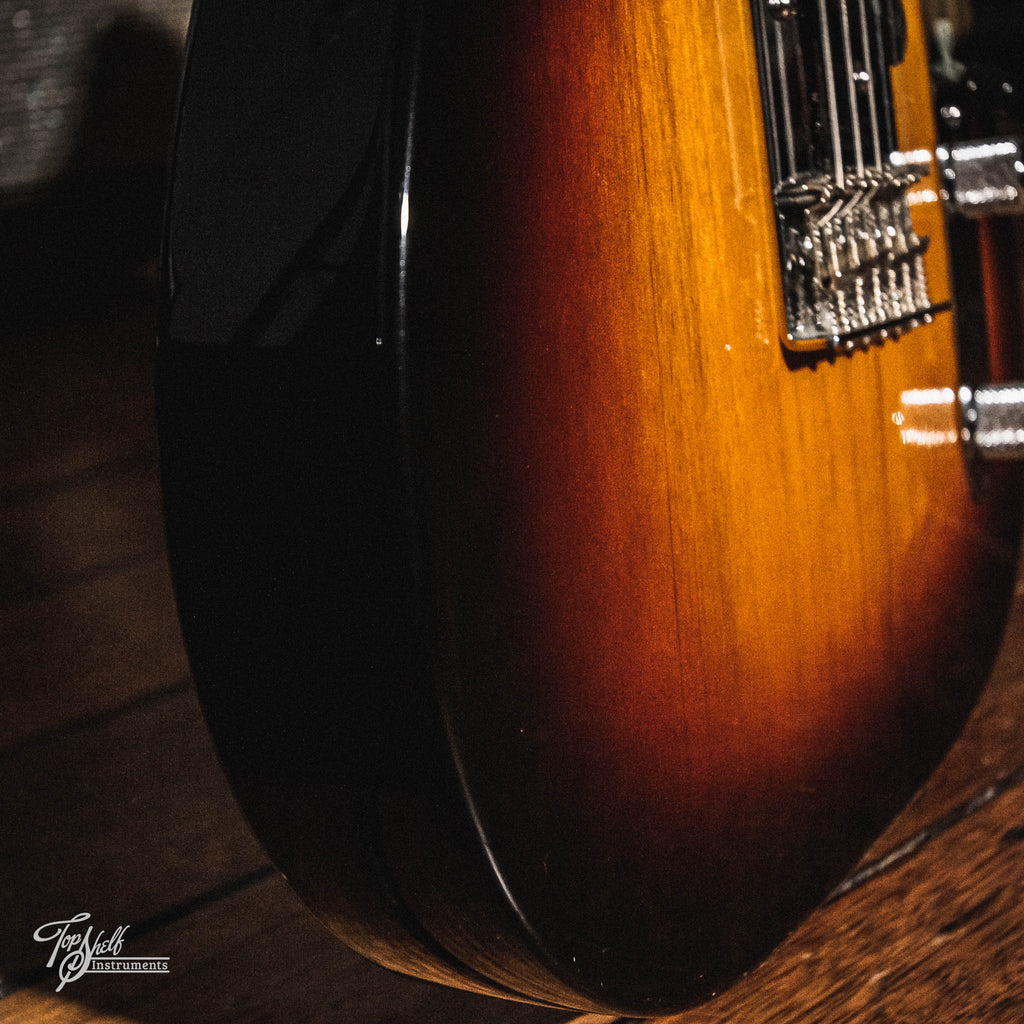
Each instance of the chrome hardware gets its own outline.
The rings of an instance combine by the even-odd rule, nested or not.
[[[940,387],[909,389],[900,394],[899,406],[892,416],[893,423],[899,428],[902,443],[913,447],[936,448],[961,444],[968,458],[986,461],[1003,461],[1024,459],[1024,381],[973,387],[965,385],[956,390],[950,387]]]
[[[839,352],[899,335],[931,317],[941,308],[929,299],[924,266],[928,240],[915,234],[907,192],[931,170],[930,152],[895,153],[895,129],[889,68],[902,57],[905,22],[899,0],[757,0],[753,4],[769,157],[776,211],[789,347],[800,349],[831,348]]]
[[[1000,138],[938,147],[936,151],[942,170],[943,196],[954,210],[969,218],[1019,214],[1024,212],[1024,158],[1019,140],[1011,138]]]
[[[1024,458],[1024,383],[986,385],[974,389],[962,385],[958,395],[961,413],[961,438],[971,453],[987,460],[1015,460]]]
[[[939,310],[929,299],[923,262],[928,243],[914,232],[906,197],[908,188],[920,179],[912,170],[887,166],[860,179],[847,179],[847,187],[841,190],[825,176],[783,182],[776,188],[776,206],[779,218],[783,279],[790,339],[794,342],[818,341],[837,349],[849,349],[860,343],[896,336]]]

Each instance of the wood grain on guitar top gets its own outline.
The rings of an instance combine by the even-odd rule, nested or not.
[[[592,993],[625,979],[638,990],[709,988],[749,963],[750,950],[789,927],[802,894],[823,889],[904,798],[955,731],[991,652],[999,614],[1011,578],[1012,528],[991,539],[1014,514],[995,479],[979,503],[958,445],[908,446],[895,422],[905,390],[957,387],[957,362],[949,313],[898,341],[806,365],[788,363],[780,340],[784,320],[749,7],[729,0],[679,13],[671,4],[487,5],[449,16],[443,3],[427,11],[411,194],[409,360],[414,443],[439,606],[446,715],[467,794],[496,868],[526,922]],[[893,75],[901,148],[933,148],[924,43],[911,3],[909,58]],[[917,189],[916,226],[931,238],[927,267],[934,301],[949,298],[942,218],[933,177]]]

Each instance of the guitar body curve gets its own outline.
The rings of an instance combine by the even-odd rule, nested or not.
[[[649,1014],[693,1003],[756,964],[838,882],[916,788],[958,732],[992,662],[1013,584],[1020,514],[1016,471],[972,468],[958,442],[955,419],[926,437],[905,428],[910,395],[954,393],[960,380],[952,313],[940,313],[900,338],[818,358],[789,352],[753,30],[747,0],[723,0],[680,15],[671,4],[582,3],[383,5],[363,27],[381,67],[360,106],[344,91],[350,137],[325,151],[342,205],[322,196],[314,174],[296,200],[294,245],[257,225],[258,251],[285,252],[250,295],[223,300],[213,271],[244,255],[245,232],[225,243],[222,203],[197,207],[193,195],[253,172],[242,150],[204,158],[222,123],[208,114],[233,72],[210,39],[232,30],[232,5],[205,0],[197,10],[169,218],[168,306],[159,358],[158,397],[169,544],[187,644],[204,709],[242,806],[277,863],[319,914],[354,947],[387,966],[480,991],[579,1008]],[[908,58],[892,72],[900,148],[933,150],[925,51],[916,3],[908,2]],[[950,299],[944,229],[934,178],[924,179],[913,209],[934,302]],[[294,168],[260,170],[248,201],[272,205]],[[283,31],[249,26],[249,55],[280,50]],[[319,4],[303,4],[288,31],[303,42],[320,22]],[[248,125],[254,151],[275,143],[266,115]],[[335,274],[309,297],[310,267]]]

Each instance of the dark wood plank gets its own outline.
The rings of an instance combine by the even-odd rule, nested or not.
[[[0,970],[7,979],[23,975],[41,964],[42,949],[31,937],[39,925],[84,910],[100,919],[133,924],[188,904],[267,865],[266,858],[244,825],[220,772],[191,690],[185,689],[135,704],[122,713],[24,745],[0,759],[0,817],[3,855],[0,859]]]
[[[35,734],[117,707],[140,696],[180,684],[187,676],[187,664],[181,644],[165,557],[162,553],[84,580],[59,591],[0,609],[0,645],[4,658],[4,685],[0,690],[0,751]]]
[[[7,494],[0,523],[0,564],[5,568],[0,581],[0,608],[71,585],[90,575],[143,558],[160,554],[165,544],[161,514],[158,475],[155,461],[149,458],[139,461],[121,460],[100,467],[82,477]]]
[[[157,472],[152,383],[154,313],[151,298],[133,293],[79,321],[44,322],[34,334],[16,337],[0,335],[0,509],[0,648],[4,656],[4,687],[0,689],[0,750],[66,723],[109,711],[143,695],[181,684],[187,675],[165,557]]]
[[[0,491],[5,492],[84,474],[100,466],[128,458],[155,458],[156,440],[152,412],[152,362],[155,343],[154,314],[151,300],[133,299],[105,309],[103,315],[74,324],[62,323],[32,336],[0,337]]]

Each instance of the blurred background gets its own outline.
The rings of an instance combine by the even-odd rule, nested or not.
[[[132,3],[90,0],[0,0],[0,277],[5,318],[23,322],[59,314],[70,307],[95,306],[132,276],[150,273],[157,246],[167,162],[190,5],[188,0],[136,0]]]

